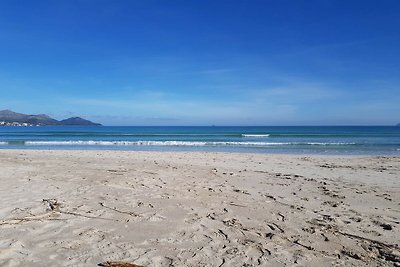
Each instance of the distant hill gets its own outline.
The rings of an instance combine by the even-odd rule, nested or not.
[[[6,123],[36,125],[44,126],[49,125],[68,125],[93,126],[97,125],[99,126],[102,124],[95,123],[88,120],[83,119],[79,117],[74,117],[67,119],[59,121],[50,117],[46,114],[30,115],[14,112],[10,110],[2,110],[0,113],[0,122],[4,122],[6,126]]]
[[[88,125],[99,126],[102,124],[92,122],[88,120],[78,117],[73,117],[59,121],[63,125]]]

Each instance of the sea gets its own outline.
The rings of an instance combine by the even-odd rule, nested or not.
[[[36,127],[0,127],[0,149],[56,149],[79,150],[122,150],[145,151],[192,151],[262,153],[307,154],[352,155],[400,155],[400,127],[391,126],[271,126],[243,127],[239,126],[225,127],[216,126],[198,127],[143,127],[135,126],[131,127],[101,126],[40,126]]]

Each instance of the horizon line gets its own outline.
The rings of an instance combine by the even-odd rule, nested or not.
[[[107,125],[101,124],[103,125],[48,125],[36,126],[39,127],[399,127],[400,125],[395,124],[393,125],[384,124],[358,125],[353,124],[321,125],[266,125]],[[19,127],[17,126],[8,126],[11,127]]]

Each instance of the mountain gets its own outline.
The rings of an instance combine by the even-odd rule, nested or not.
[[[39,125],[43,126],[48,125],[92,125],[92,126],[97,125],[102,125],[97,123],[96,123],[77,117],[67,119],[60,121],[54,119],[45,114],[30,115],[14,112],[10,110],[2,110],[0,113],[0,122],[18,124]]]
[[[0,121],[8,122],[10,123],[14,122],[21,123],[26,123],[36,125],[58,125],[59,123],[60,122],[44,114],[32,115],[28,115],[11,111],[12,110],[2,110],[4,111],[0,111]]]
[[[99,126],[102,124],[92,122],[88,120],[78,117],[73,117],[59,121],[63,125],[86,125]]]

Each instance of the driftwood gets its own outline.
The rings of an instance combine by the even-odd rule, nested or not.
[[[44,214],[38,215],[31,214],[33,215],[31,216],[20,218],[14,218],[6,220],[0,220],[0,225],[10,225],[17,224],[34,221],[57,220],[68,220],[65,218],[54,218],[54,216],[52,215],[63,214],[75,216],[93,219],[97,219],[113,221],[118,221],[114,219],[91,216],[84,214],[77,213],[68,211],[65,211],[61,209],[61,204],[55,199],[43,199],[42,202],[48,205],[48,212]],[[129,215],[133,216],[132,214]]]
[[[386,244],[386,243],[371,239],[360,236],[339,231],[338,233],[345,236],[356,239],[368,242],[370,243],[372,247],[375,247],[378,251],[379,252],[377,256],[378,256],[386,260],[397,264],[396,266],[398,266],[400,262],[400,258],[399,253],[400,250],[397,244]],[[361,259],[359,255],[356,254],[352,255],[354,254],[349,255],[346,251],[342,251],[342,253],[348,256],[352,257],[356,259]]]
[[[107,261],[103,263],[99,263],[98,266],[109,267],[145,267],[143,266],[131,263],[123,262],[115,262]]]
[[[295,240],[293,243],[305,248],[308,250],[315,250],[310,246],[308,246],[303,244],[298,241],[300,240]]]
[[[114,211],[122,214],[126,214],[131,216],[134,217],[138,217],[140,216],[134,213],[135,212],[126,211],[122,211],[117,209],[113,207],[106,206],[103,202],[99,202],[99,204],[103,207]]]
[[[394,244],[388,244],[375,240],[371,239],[356,235],[343,232],[338,231],[338,233],[343,235],[346,236],[357,239],[367,241],[371,243],[372,243],[385,247],[390,248],[399,249],[398,245]]]

